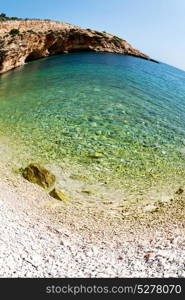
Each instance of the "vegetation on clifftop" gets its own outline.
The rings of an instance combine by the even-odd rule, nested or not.
[[[3,22],[11,20],[20,20],[20,18],[14,17],[9,17],[4,13],[0,13],[0,22]]]
[[[20,33],[18,29],[13,29],[11,30],[10,30],[9,34],[13,36],[14,36]]]
[[[0,13],[0,23],[3,22],[9,21],[24,20],[40,20],[42,19],[34,18],[25,18],[11,17],[8,16],[4,13]],[[49,19],[44,19],[44,21],[52,21]]]

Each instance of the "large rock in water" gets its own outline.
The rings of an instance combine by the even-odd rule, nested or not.
[[[55,175],[46,169],[42,167],[38,164],[30,164],[30,165],[26,167],[23,171],[23,177],[29,181],[31,182],[39,185],[45,189],[49,189],[53,187],[55,183],[56,179]]]

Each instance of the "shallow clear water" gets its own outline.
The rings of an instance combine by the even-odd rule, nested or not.
[[[112,178],[119,178],[123,183],[131,178],[138,181],[139,186],[141,179],[145,183],[178,178],[184,176],[185,158],[183,149],[185,142],[185,72],[162,63],[158,64],[132,57],[113,54],[87,53],[77,53],[52,57],[33,62],[0,76],[0,134],[7,137],[20,144],[20,152],[25,150],[25,159],[40,162],[64,161],[72,164],[78,164],[80,174],[84,167],[92,171],[93,176],[97,175],[104,179],[111,174]]]

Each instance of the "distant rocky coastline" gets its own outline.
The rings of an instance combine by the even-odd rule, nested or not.
[[[48,56],[71,52],[86,51],[105,52],[116,53],[133,56],[157,62],[146,55],[134,48],[126,41],[118,37],[108,33],[100,31],[80,28],[80,27],[61,22],[46,20],[33,20],[10,18],[5,18],[0,23],[0,73],[3,73],[12,69],[20,66],[27,62]]]

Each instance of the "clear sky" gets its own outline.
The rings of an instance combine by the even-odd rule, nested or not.
[[[77,25],[86,28],[104,30],[119,36],[126,40],[140,50],[154,58],[185,70],[185,0],[0,0],[0,12],[3,12],[10,16],[34,18],[45,18],[62,21]]]

